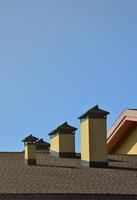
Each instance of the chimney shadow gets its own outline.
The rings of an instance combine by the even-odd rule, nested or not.
[[[126,162],[124,161],[123,161],[115,159],[108,159],[108,162]]]
[[[131,171],[136,171],[137,173],[137,168],[128,167],[116,166],[109,166],[108,169],[120,170]]]
[[[52,165],[48,165],[38,164],[35,166],[46,167],[56,168],[60,168],[73,169],[78,169],[78,167],[72,166],[64,166]]]
[[[110,165],[106,168],[104,169],[117,170],[132,171],[136,171],[137,173],[137,168],[128,167],[116,166],[110,166]],[[64,166],[54,165],[50,165],[38,164],[35,166],[42,167],[49,167],[54,168],[58,168],[62,169],[60,168],[67,169],[80,169],[78,167],[72,166],[66,166],[62,165]]]

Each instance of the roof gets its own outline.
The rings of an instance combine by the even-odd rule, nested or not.
[[[70,125],[66,122],[64,123],[59,126],[54,130],[49,133],[48,135],[53,135],[60,131],[65,131],[63,130],[68,131],[74,132],[78,129]]]
[[[115,194],[128,195],[137,195],[137,156],[121,155],[109,155],[109,168],[93,168],[85,167],[81,166],[79,154],[76,158],[58,158],[52,157],[47,153],[37,153],[38,162],[37,166],[31,166],[24,163],[24,153],[0,153],[0,194],[37,194],[35,195],[44,194],[63,194],[79,194],[83,195],[90,194],[95,195],[110,194],[111,196]]]
[[[87,116],[92,117],[104,117],[108,115],[110,113],[106,111],[105,111],[101,109],[100,109],[98,105],[97,105],[93,107],[86,112],[77,119],[83,119],[87,117]]]
[[[115,122],[112,127],[108,132],[107,135],[107,139],[108,153],[114,153],[114,152],[123,141],[132,131],[137,125],[137,110],[135,109],[125,109]]]
[[[38,138],[34,136],[32,134],[28,136],[21,141],[23,142],[34,143],[35,142],[39,139]]]

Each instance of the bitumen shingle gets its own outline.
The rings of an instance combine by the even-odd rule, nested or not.
[[[51,157],[48,152],[42,153],[37,153],[37,166],[31,166],[24,164],[24,153],[8,153],[0,153],[0,194],[44,194],[90,194],[94,195],[95,194],[99,195],[103,194],[112,195],[137,195],[137,156],[125,155],[108,155],[109,164],[109,168],[93,168],[85,167],[81,166],[80,159],[79,157],[75,158],[59,158]]]

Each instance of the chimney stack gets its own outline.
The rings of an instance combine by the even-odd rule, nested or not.
[[[36,165],[36,146],[35,142],[39,139],[33,136],[34,135],[29,135],[29,136],[22,140],[23,143],[24,141],[25,151],[25,163],[29,165]]]
[[[85,113],[81,116],[79,117],[80,121],[81,137],[81,164],[85,166],[94,167],[106,167],[108,166],[107,155],[107,135],[106,124],[107,116],[109,113],[109,112],[102,110],[96,104],[96,106],[92,108]]]
[[[39,138],[39,140],[35,142],[36,146],[36,152],[49,152],[50,148],[50,144],[46,142],[41,138],[40,140]]]
[[[60,157],[75,157],[75,130],[76,132],[77,128],[71,126],[66,122],[64,123],[58,127],[53,131],[49,133],[49,134],[51,141],[50,152],[51,156]]]

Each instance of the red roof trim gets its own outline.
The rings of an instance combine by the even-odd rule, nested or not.
[[[137,110],[131,110],[125,109],[127,110],[124,110],[117,120],[115,122],[110,130],[109,129],[107,136],[108,134],[107,141],[108,149],[108,153],[112,153],[115,148],[120,141],[126,134],[127,136],[127,132],[129,132],[129,128],[130,129],[137,124]]]

